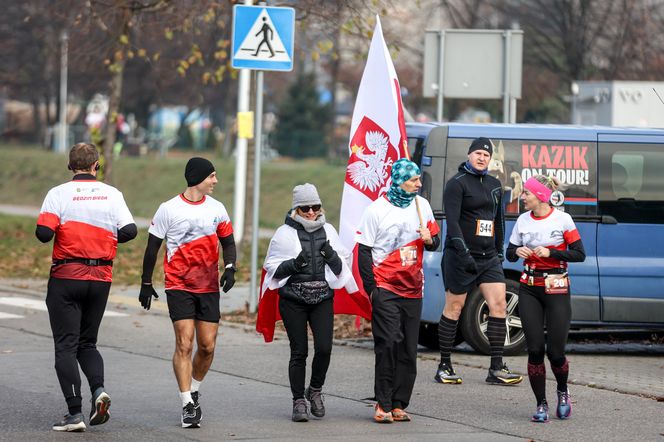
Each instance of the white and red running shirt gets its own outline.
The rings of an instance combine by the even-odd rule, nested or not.
[[[48,192],[41,208],[37,224],[49,228],[55,232],[55,236],[52,256],[53,260],[57,260],[77,258],[111,260],[115,258],[117,247],[117,234],[118,230],[134,221],[121,192],[113,187],[93,179],[86,180],[76,179],[55,187]],[[90,280],[112,282],[112,266],[90,266],[80,263],[69,263],[52,267],[50,276],[61,279]]]
[[[570,214],[552,208],[550,213],[543,217],[537,217],[530,211],[524,213],[519,216],[512,231],[509,242],[517,246],[523,246],[533,249],[539,246],[557,250],[566,250],[569,244],[576,242],[581,238]],[[550,257],[538,257],[533,254],[523,262],[533,270],[540,269],[567,268],[566,262]]]
[[[371,203],[364,212],[355,236],[356,242],[372,248],[373,269],[376,285],[406,298],[421,298],[424,280],[422,266],[424,243],[417,231],[420,227],[420,222],[415,201],[405,208],[401,208],[392,204],[383,196]],[[432,237],[439,233],[439,227],[434,218],[430,205],[426,199],[416,196],[423,220],[430,232]]]
[[[205,196],[202,200],[195,203],[187,200],[181,194],[161,204],[152,220],[149,233],[159,238],[166,239],[166,253],[164,259],[165,287],[168,290],[182,290],[195,293],[219,293],[219,273],[218,269],[219,253],[219,238],[227,237],[233,233],[231,222],[224,205],[210,196]]]

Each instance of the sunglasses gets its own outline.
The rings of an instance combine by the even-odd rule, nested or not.
[[[313,212],[317,212],[321,209],[321,205],[319,204],[315,204],[317,205],[312,205],[300,206],[298,207],[300,211],[304,212],[302,213],[307,213],[311,210],[315,211]]]

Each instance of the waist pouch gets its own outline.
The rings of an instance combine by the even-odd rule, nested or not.
[[[285,286],[280,289],[279,293],[287,298],[302,302],[306,304],[317,304],[331,297],[333,293],[330,289],[327,281],[305,281],[303,282],[296,282]]]

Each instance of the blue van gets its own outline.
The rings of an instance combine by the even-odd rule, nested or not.
[[[664,328],[664,130],[651,129],[549,125],[465,124],[447,123],[407,123],[409,149],[413,158],[422,168],[422,195],[429,200],[445,239],[446,227],[443,205],[443,186],[467,157],[467,149],[473,139],[480,136],[492,139],[495,149],[488,171],[503,183],[506,218],[506,244],[516,219],[523,209],[519,199],[525,179],[540,173],[554,175],[562,182],[561,190],[552,195],[552,204],[572,215],[582,238],[587,255],[585,262],[570,264],[573,313],[572,326]],[[441,266],[442,248],[433,252],[425,252],[424,263],[425,281],[420,344],[437,349],[437,326],[444,304]],[[489,347],[486,331],[488,307],[476,288],[469,293],[458,330],[457,343],[465,341],[479,352],[488,353]],[[505,262],[504,268],[507,284],[508,317],[507,321],[506,354],[518,354],[526,348],[518,307],[518,283],[522,264]]]

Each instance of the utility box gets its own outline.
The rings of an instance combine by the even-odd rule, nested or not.
[[[616,81],[605,82],[583,81],[577,81],[572,84],[572,90],[571,103],[572,107],[571,118],[571,123],[578,125],[599,125],[629,127],[641,127],[664,128],[664,82]]]

